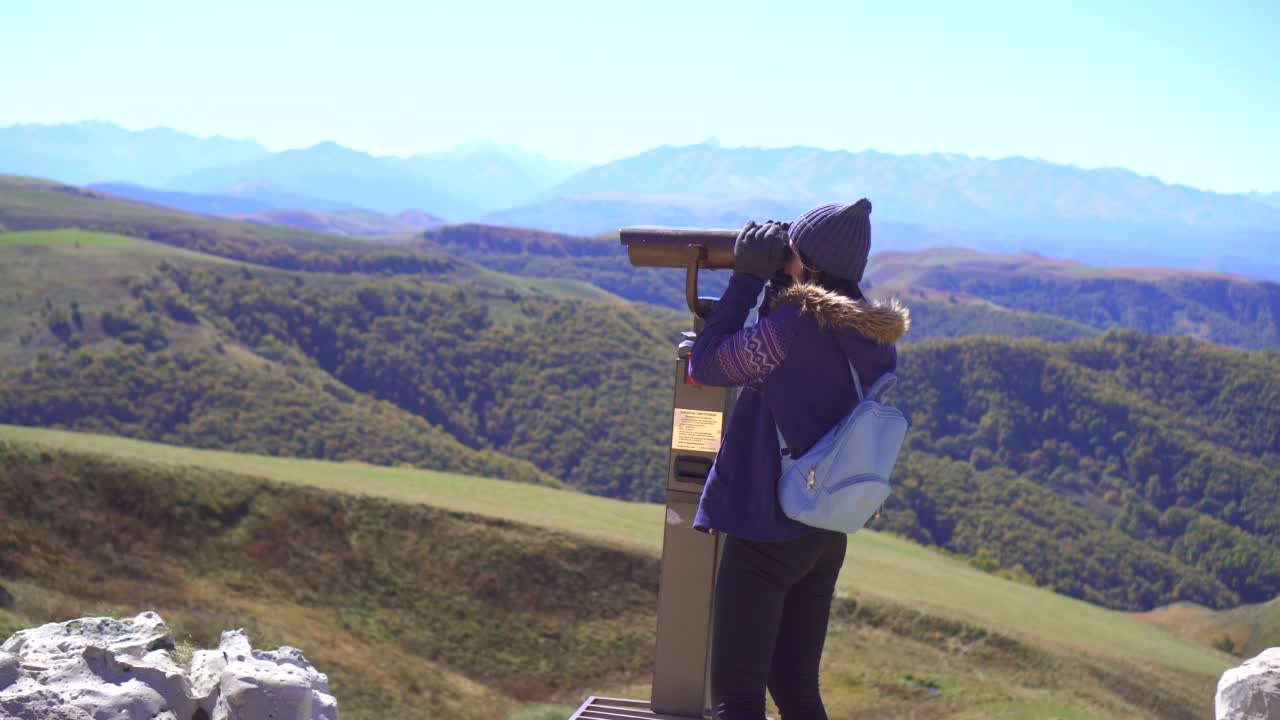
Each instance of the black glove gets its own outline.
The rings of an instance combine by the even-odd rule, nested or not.
[[[747,273],[765,281],[785,265],[788,255],[789,244],[786,232],[785,224],[771,221],[762,226],[750,220],[736,238],[734,249],[735,271]]]

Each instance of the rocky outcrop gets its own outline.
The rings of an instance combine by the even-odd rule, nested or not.
[[[197,650],[186,667],[180,666],[173,656],[174,641],[161,617],[148,611],[131,619],[89,618],[50,624],[16,633],[0,646],[0,720],[114,720],[118,718],[145,718],[149,720],[338,720],[337,703],[329,693],[327,676],[317,671],[296,648],[282,647],[274,651],[254,651],[243,630],[223,632],[218,650]]]
[[[1280,647],[1273,647],[1235,668],[1226,671],[1219,680],[1215,700],[1215,720],[1280,720]]]

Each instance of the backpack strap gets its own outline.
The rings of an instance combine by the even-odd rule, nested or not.
[[[865,398],[859,376],[856,369],[850,361],[849,366],[859,401],[862,402]]]
[[[856,370],[850,362],[851,371],[860,402],[867,399],[877,402],[881,402],[884,395],[898,383],[898,377],[893,372],[888,372],[883,374],[864,395],[860,380]]]
[[[897,384],[898,380],[897,376],[893,373],[885,373],[872,387],[867,396],[874,401],[881,402],[882,397]]]

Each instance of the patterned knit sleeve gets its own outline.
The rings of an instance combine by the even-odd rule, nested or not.
[[[759,387],[768,375],[785,360],[790,343],[795,316],[790,308],[782,308],[763,318],[756,324],[719,337],[709,338],[700,348],[696,343],[690,358],[690,372],[693,380],[706,385]]]

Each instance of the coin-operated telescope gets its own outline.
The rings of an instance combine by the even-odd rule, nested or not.
[[[735,394],[727,388],[698,385],[689,377],[690,348],[718,298],[698,297],[698,271],[704,269],[729,269],[733,267],[733,245],[739,231],[642,227],[621,229],[620,236],[633,266],[683,268],[686,272],[686,302],[694,316],[692,333],[687,331],[675,351],[673,421],[666,484],[666,508],[658,606],[654,672],[650,701],[592,696],[588,698],[569,720],[701,720],[708,714],[712,603],[721,537],[693,530],[692,524],[705,482],[716,456]]]

